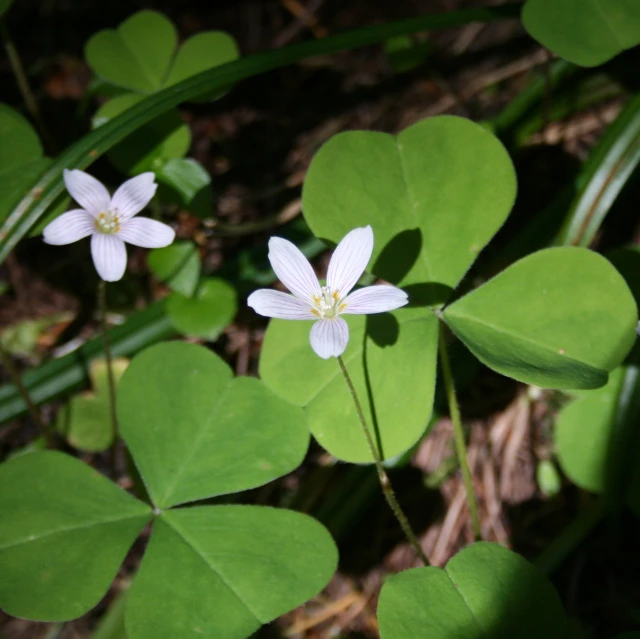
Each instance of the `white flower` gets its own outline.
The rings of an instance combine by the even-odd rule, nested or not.
[[[274,237],[269,240],[269,260],[277,276],[293,294],[284,293],[269,289],[261,289],[251,294],[246,302],[259,314],[272,318],[306,320],[317,320],[310,331],[310,343],[315,352],[324,359],[340,356],[346,348],[349,337],[348,323],[339,315],[344,314],[366,314],[386,312],[404,306],[408,301],[407,293],[389,284],[366,287],[350,293],[366,268],[373,250],[373,232],[370,226],[353,229],[341,240],[332,256],[328,269],[326,285],[322,287],[309,262],[295,245],[282,238]]]
[[[69,211],[61,215],[45,227],[43,234],[45,243],[56,245],[65,245],[91,235],[91,252],[96,269],[103,281],[117,281],[123,277],[127,260],[125,242],[145,248],[158,248],[167,246],[173,242],[176,233],[167,225],[148,218],[134,218],[151,200],[156,191],[155,176],[152,172],[143,173],[123,183],[111,197],[103,184],[83,171],[64,169],[64,182],[70,194],[82,208]]]

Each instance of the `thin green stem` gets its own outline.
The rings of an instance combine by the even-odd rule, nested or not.
[[[476,498],[474,492],[472,478],[468,462],[464,432],[454,384],[444,331],[440,329],[439,347],[443,376],[454,434],[454,442],[465,488],[468,507],[470,513],[474,537],[478,540],[482,539],[481,527]]]
[[[5,350],[4,346],[0,343],[0,358],[15,386],[26,405],[31,416],[35,422],[41,435],[46,442],[48,447],[54,447],[54,441],[51,433],[42,420],[40,413],[23,382],[20,374],[13,362],[9,353]]]
[[[384,468],[380,454],[375,444],[369,428],[366,421],[359,399],[352,381],[341,356],[338,356],[338,362],[355,405],[358,416],[363,432],[376,467],[378,478],[384,496],[393,513],[400,525],[405,535],[419,557],[426,566],[431,564],[422,549],[415,534],[412,529],[406,516],[400,506],[394,492],[389,478]]]
[[[101,280],[99,284],[98,291],[99,309],[102,335],[103,339],[103,346],[107,368],[110,414],[115,447],[118,435],[118,427],[116,411],[116,397],[110,343],[108,332],[107,319],[106,286],[106,282]]]
[[[20,57],[4,20],[0,18],[0,32],[8,58],[20,92],[26,105],[50,151],[55,152],[55,145],[52,137],[42,118],[37,101],[31,89],[28,78]]]

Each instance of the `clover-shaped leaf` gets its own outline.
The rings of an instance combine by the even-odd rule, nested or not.
[[[173,24],[163,15],[155,11],[143,10],[126,19],[116,30],[104,30],[97,33],[86,43],[85,57],[97,75],[114,85],[140,93],[149,94],[181,81],[198,73],[238,58],[238,50],[235,42],[228,34],[216,31],[200,33],[187,40],[176,53],[177,33]]]
[[[509,156],[499,141],[484,128],[468,120],[452,116],[440,116],[424,120],[402,131],[398,136],[368,131],[350,131],[333,136],[315,155],[307,173],[303,190],[303,208],[305,218],[316,236],[337,242],[352,228],[370,224],[375,232],[376,244],[373,255],[372,273],[395,284],[435,283],[443,287],[432,303],[443,302],[508,216],[514,201],[516,189],[515,173]]]
[[[308,434],[303,413],[300,409],[276,397],[254,378],[234,378],[231,370],[223,361],[201,346],[179,343],[166,343],[149,348],[135,358],[124,375],[118,395],[118,414],[121,432],[132,454],[154,504],[163,509],[179,504],[260,486],[292,470],[301,463],[308,445]]]
[[[573,63],[588,67],[600,65],[623,51],[640,43],[640,4],[634,0],[527,0],[522,11],[522,22],[529,34],[547,48]]]
[[[131,589],[126,624],[131,639],[166,639],[198,637],[223,637],[227,639],[244,639],[263,624],[292,609],[316,594],[330,579],[336,567],[337,554],[330,536],[324,528],[308,516],[289,511],[256,506],[203,506],[165,512],[158,518],[140,572]]]
[[[57,416],[57,430],[63,433],[69,444],[80,450],[92,452],[104,451],[112,444],[114,436],[110,414],[110,405],[108,383],[108,371],[106,360],[93,360],[89,367],[89,373],[92,383],[93,390],[75,396],[59,412]],[[123,358],[112,359],[112,366],[114,381],[117,385],[128,365],[128,360]]]
[[[214,354],[196,345],[169,343],[150,348],[134,359],[119,386],[118,405],[122,433],[155,505],[154,510],[125,493],[79,460],[54,452],[26,454],[0,466],[0,571],[0,606],[11,614],[37,620],[63,620],[82,615],[102,597],[135,537],[150,518],[155,515],[152,537],[126,603],[125,619],[130,639],[197,638],[207,636],[244,639],[261,625],[311,598],[326,584],[335,569],[338,552],[323,525],[301,513],[250,506],[198,506],[173,511],[163,510],[174,504],[258,486],[293,469],[303,458],[309,440],[302,410],[272,395],[258,379],[233,378],[230,369]]]
[[[588,249],[563,247],[543,250],[523,258],[489,281],[452,304],[444,311],[444,319],[454,332],[481,361],[498,372],[527,383],[549,388],[595,388],[605,384],[609,372],[620,364],[633,345],[638,318],[636,304],[623,278],[605,258]]]
[[[189,297],[177,291],[172,294],[167,301],[167,313],[174,327],[183,334],[202,337],[210,341],[214,341],[233,318],[237,309],[236,293],[233,287],[225,281],[219,278],[203,278],[199,284],[194,296]]]
[[[184,208],[193,214],[205,219],[213,216],[214,207],[213,200],[213,190],[210,175],[201,164],[191,158],[184,158],[176,157],[168,160],[157,169],[156,174],[160,187],[160,196],[163,201],[173,202]]]
[[[21,114],[4,104],[0,104],[0,179],[2,186],[0,193],[0,222],[2,222],[44,169],[48,166],[51,160],[43,156],[43,149],[37,134],[30,124]]]
[[[98,75],[112,84],[142,93],[151,93],[161,88],[168,72],[177,42],[177,33],[173,23],[160,13],[148,9],[136,13],[126,20],[115,30],[110,29],[101,31],[92,36],[85,46],[85,56],[89,64]]]
[[[640,401],[638,397],[639,378],[637,364],[617,368],[609,377],[609,381],[603,388],[581,393],[579,397],[564,406],[558,414],[554,434],[557,456],[563,471],[578,487],[627,503],[640,517],[640,454],[638,450],[637,426],[640,413]]]
[[[0,465],[0,574],[0,607],[11,615],[32,619],[54,621],[77,617],[96,605],[111,583],[132,543],[152,515],[150,507],[132,497],[87,465],[62,453],[49,451],[26,454]]]
[[[384,458],[390,458],[406,450],[417,441],[426,428],[432,411],[437,349],[438,322],[430,310],[405,308],[389,314],[366,316],[344,316],[349,323],[350,339],[343,357],[362,403],[368,423],[375,433]],[[264,382],[283,398],[306,408],[310,430],[321,445],[339,459],[358,463],[373,462],[352,399],[335,357],[324,361],[314,353],[309,343],[309,323],[279,320],[272,320],[266,332],[260,363],[260,374]]]
[[[565,620],[560,598],[551,584],[541,572],[517,554],[497,544],[489,543],[476,543],[461,551],[449,561],[444,569],[433,567],[411,569],[398,574],[386,581],[381,592],[378,607],[378,616],[381,639],[512,639],[516,637],[520,639],[563,639]]]
[[[177,241],[166,247],[152,250],[148,255],[148,264],[150,269],[158,279],[162,280],[173,290],[190,297],[195,292],[200,275],[201,267],[197,246],[193,242],[185,241]]]

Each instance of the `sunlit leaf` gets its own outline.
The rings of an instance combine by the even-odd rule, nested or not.
[[[200,283],[193,297],[188,297],[178,292],[174,292],[167,301],[167,312],[172,323],[177,330],[186,335],[192,335],[204,338],[210,341],[214,341],[228,324],[232,321],[237,309],[236,292],[226,281],[218,278],[204,278]]]
[[[303,209],[305,218],[316,235],[337,243],[352,228],[369,224],[374,228],[375,242],[371,272],[393,283],[412,284],[430,282],[439,285],[442,289],[432,291],[430,303],[442,303],[510,213],[516,190],[515,173],[509,156],[499,141],[484,128],[468,120],[452,116],[440,116],[424,120],[404,130],[396,137],[388,134],[368,131],[350,131],[333,136],[314,156],[306,177],[303,190]]]
[[[148,255],[148,264],[150,269],[158,279],[162,280],[173,290],[187,296],[193,295],[199,280],[201,267],[199,254],[196,246],[193,242],[185,241],[177,241],[167,247],[151,250]]]
[[[337,553],[330,535],[318,522],[303,514],[257,506],[214,506],[172,510],[164,513],[158,519],[139,572],[131,589],[126,614],[126,626],[131,639],[191,639],[221,637],[228,639],[244,639],[263,624],[305,602],[326,585],[336,568]]]
[[[500,274],[454,303],[445,310],[444,319],[456,334],[482,362],[501,373],[527,383],[549,388],[595,388],[606,384],[608,373],[620,364],[633,345],[638,318],[636,304],[624,280],[606,259],[594,252],[579,248],[554,248],[537,252],[517,262]]]
[[[300,464],[308,446],[308,434],[302,410],[275,396],[255,378],[242,377],[234,379],[231,369],[215,354],[200,346],[176,342],[162,344],[148,349],[133,359],[120,384],[118,395],[118,413],[121,433],[130,450],[154,504],[160,508],[260,486],[294,469]]]
[[[397,574],[386,581],[381,592],[378,607],[378,618],[381,639],[512,639],[516,637],[520,639],[564,639],[564,614],[560,598],[551,584],[541,572],[517,554],[497,544],[477,543],[462,550],[449,561],[444,569],[433,567],[411,569]]]
[[[0,608],[13,616],[44,621],[65,620],[80,616],[96,605],[111,583],[132,543],[151,516],[151,508],[126,493],[113,483],[79,460],[61,453],[48,451],[23,455],[0,465],[0,509],[2,516],[0,523]]]
[[[401,309],[391,314],[364,316],[346,316],[350,329],[350,340],[343,357],[359,396],[369,425],[381,443],[383,457],[390,458],[402,453],[417,441],[426,429],[432,410],[436,363],[438,326],[435,316],[426,309]],[[357,415],[355,407],[335,357],[325,361],[317,356],[310,345],[308,336],[313,322],[272,320],[266,332],[260,362],[260,376],[280,396],[295,404],[306,407],[311,432],[321,445],[339,459],[356,463],[373,462]]]
[[[92,36],[85,46],[85,56],[89,64],[98,75],[113,84],[141,93],[151,93],[161,88],[164,81],[177,44],[177,32],[171,21],[158,12],[146,10],[135,13],[114,30],[108,29],[99,32]]]

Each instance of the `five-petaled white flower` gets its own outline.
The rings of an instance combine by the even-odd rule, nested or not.
[[[366,268],[373,250],[373,232],[370,226],[353,229],[341,240],[331,258],[328,269],[326,285],[322,286],[308,261],[296,246],[283,238],[274,237],[269,240],[269,260],[277,276],[293,295],[269,289],[260,289],[249,296],[247,303],[259,314],[273,318],[303,320],[318,320],[311,329],[310,340],[312,348],[321,358],[338,357],[345,351],[349,337],[348,323],[339,315],[344,314],[366,314],[386,312],[404,306],[408,301],[407,294],[399,288],[389,285],[378,285],[366,287],[350,293]]]
[[[91,248],[93,260],[99,276],[105,281],[116,281],[122,278],[125,271],[127,258],[125,242],[145,248],[158,248],[167,246],[173,242],[176,233],[167,225],[148,218],[134,218],[151,200],[157,188],[154,173],[149,172],[141,174],[123,183],[111,197],[103,184],[83,171],[64,169],[64,182],[70,194],[82,208],[71,210],[61,215],[45,227],[43,234],[45,243],[56,245],[65,245],[91,235]]]

